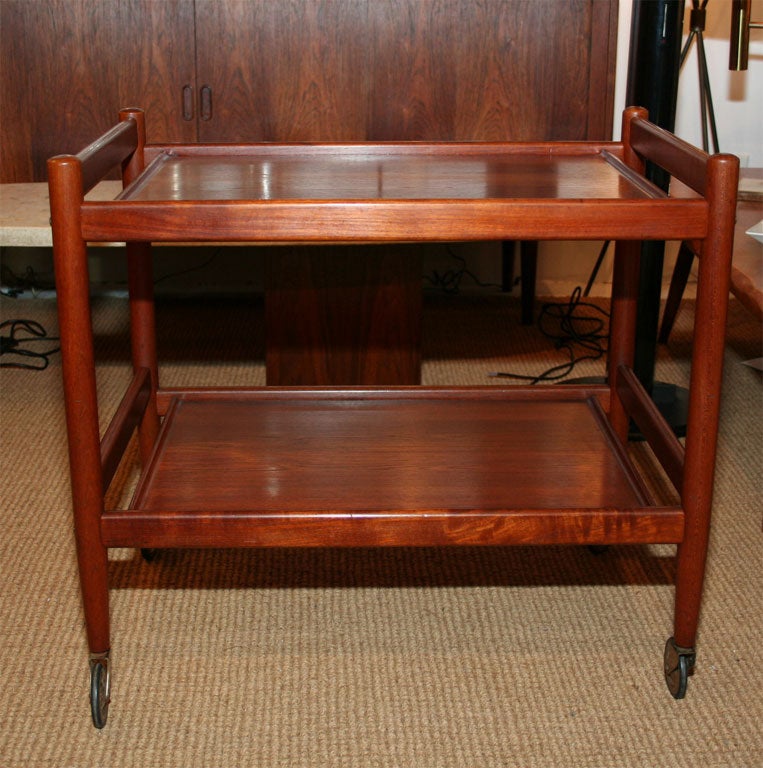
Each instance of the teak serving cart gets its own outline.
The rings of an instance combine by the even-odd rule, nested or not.
[[[107,557],[108,548],[392,546],[678,543],[674,628],[665,650],[665,674],[671,694],[683,698],[693,665],[710,520],[738,166],[735,156],[705,154],[650,123],[644,110],[630,107],[624,114],[621,142],[543,143],[435,143],[315,145],[146,145],[142,110],[124,109],[119,124],[76,156],[57,156],[48,163],[75,528],[90,655],[92,716],[97,728],[105,724],[109,700],[109,625]],[[611,239],[616,241],[607,385],[442,387],[283,387],[172,389],[160,387],[157,370],[151,264],[151,242],[364,243],[501,240]],[[697,240],[701,249],[686,443],[680,445],[631,370],[640,240]],[[105,434],[99,434],[86,244],[90,241],[127,241],[134,376]],[[678,492],[680,504],[656,505],[625,449],[630,419],[636,422]],[[137,427],[143,469],[129,509],[104,509],[104,494]],[[122,164],[124,190],[114,201],[86,202],[83,197],[113,166]],[[645,162],[653,162],[684,183],[681,196],[667,196],[644,177]]]

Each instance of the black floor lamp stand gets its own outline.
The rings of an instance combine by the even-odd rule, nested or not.
[[[626,96],[627,103],[646,107],[653,122],[669,131],[674,131],[677,97],[685,0],[633,0],[633,11]],[[640,274],[634,367],[635,373],[676,434],[685,435],[688,392],[677,385],[654,381],[665,243],[660,241],[645,241],[641,247]],[[647,177],[665,191],[669,190],[670,176],[658,167],[647,167]]]

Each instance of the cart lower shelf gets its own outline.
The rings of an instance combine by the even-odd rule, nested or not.
[[[261,390],[214,396],[188,395],[173,399],[162,426],[156,450],[139,483],[130,509],[105,513],[101,532],[106,546],[174,547],[221,546],[381,546],[578,543],[677,543],[683,536],[683,510],[654,505],[616,436],[612,433],[599,400],[606,391],[548,387],[533,398],[526,390],[417,390],[309,391]]]

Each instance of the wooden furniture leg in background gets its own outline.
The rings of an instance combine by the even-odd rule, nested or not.
[[[538,241],[521,241],[520,246],[521,272],[521,321],[523,325],[532,325],[534,321],[534,313],[537,267]]]
[[[658,341],[663,344],[667,343],[680,307],[681,300],[689,278],[695,255],[690,246],[687,242],[682,242],[678,254],[671,281],[658,337]]]
[[[521,319],[522,325],[531,325],[534,321],[534,313],[537,267],[538,241],[519,241],[521,271],[520,276]],[[502,241],[502,290],[508,294],[512,291],[514,283],[514,260],[515,241]]]

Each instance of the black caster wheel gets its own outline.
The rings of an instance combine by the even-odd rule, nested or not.
[[[103,728],[107,721],[108,711],[110,700],[110,682],[109,659],[108,654],[99,654],[91,656],[90,665],[90,695],[91,713],[94,726],[99,729]]]
[[[675,699],[681,699],[685,697],[689,675],[693,673],[696,656],[694,649],[681,647],[676,644],[672,636],[666,643],[664,655],[664,671],[666,683],[671,694]]]
[[[603,555],[609,551],[609,545],[588,545],[588,549],[592,554],[597,555]]]
[[[153,562],[157,558],[158,554],[158,550],[150,548],[141,548],[140,552],[143,560],[149,563]]]

